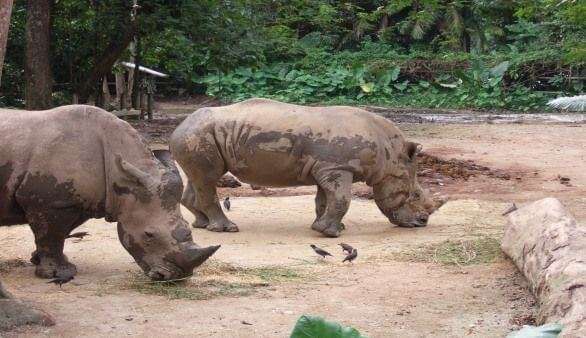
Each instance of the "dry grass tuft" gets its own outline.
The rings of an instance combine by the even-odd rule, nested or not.
[[[241,297],[253,294],[272,284],[305,278],[300,272],[289,268],[277,266],[271,266],[255,268],[240,267],[215,260],[211,260],[196,270],[196,275],[192,278],[180,281],[162,282],[153,282],[141,273],[133,274],[130,280],[122,282],[121,289],[134,290],[142,294],[157,295],[172,299],[204,300],[219,297]]]
[[[439,243],[427,244],[405,252],[398,253],[396,258],[402,261],[435,263],[445,265],[455,265],[462,266],[467,265],[492,263],[503,256],[500,246],[500,242],[495,238],[487,236],[483,236],[478,238],[469,240],[447,240]]]
[[[32,264],[29,262],[19,258],[15,259],[12,259],[4,261],[0,261],[0,273],[4,273],[9,272],[14,269],[17,268],[27,266]]]

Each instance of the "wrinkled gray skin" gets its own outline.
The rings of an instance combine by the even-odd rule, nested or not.
[[[216,192],[216,181],[228,170],[242,181],[256,185],[277,187],[307,185],[317,185],[316,218],[311,228],[330,237],[338,237],[343,227],[341,221],[350,206],[352,182],[363,181],[373,188],[376,204],[392,223],[406,227],[425,226],[433,205],[416,180],[416,164],[417,144],[405,141],[403,134],[390,121],[361,109],[349,107],[305,107],[261,99],[252,99],[234,105],[200,109],[187,118],[174,132],[170,141],[171,151],[190,179],[181,202],[196,215],[196,221],[193,226],[214,231],[238,231],[237,225],[228,220],[220,207]]]
[[[65,237],[74,229],[90,218],[104,218],[110,222],[117,221],[120,241],[147,275],[156,280],[169,280],[191,275],[195,267],[201,264],[215,252],[218,247],[201,248],[194,244],[187,222],[182,218],[179,207],[183,186],[178,172],[168,151],[161,151],[153,154],[137,133],[129,124],[98,108],[90,106],[74,105],[43,111],[0,110],[0,222],[0,226],[29,223],[35,237],[36,249],[30,260],[36,265],[36,276],[47,278],[76,274],[76,270],[63,253]]]

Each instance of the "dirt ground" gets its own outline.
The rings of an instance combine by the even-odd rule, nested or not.
[[[407,229],[391,226],[368,198],[368,188],[362,185],[355,186],[356,196],[344,221],[347,229],[339,239],[324,238],[309,229],[314,216],[313,188],[252,190],[246,185],[236,189],[221,188],[221,196],[231,195],[232,209],[227,215],[240,226],[240,233],[216,233],[194,229],[194,239],[200,245],[223,244],[211,263],[205,264],[186,286],[151,286],[139,273],[139,269],[118,242],[115,226],[99,219],[88,222],[79,229],[92,233],[85,240],[67,242],[66,253],[79,270],[78,278],[61,289],[34,277],[32,265],[27,262],[34,245],[32,234],[27,226],[1,227],[0,276],[6,287],[18,297],[33,301],[55,317],[57,325],[49,328],[32,327],[10,332],[5,336],[104,336],[287,337],[301,314],[318,315],[354,327],[369,337],[498,337],[533,320],[535,303],[515,267],[497,251],[505,220],[500,214],[514,201],[518,204],[548,196],[559,197],[583,224],[586,219],[586,124],[544,124],[400,124],[409,138],[423,144],[426,153],[443,160],[458,159],[448,163],[428,158],[420,178],[433,194],[449,196],[450,201],[434,214],[426,228]],[[354,264],[341,264],[343,256],[337,244],[343,241],[358,248],[359,256]],[[336,257],[318,260],[308,246],[312,243],[330,251]],[[487,166],[494,174],[485,174],[474,165]],[[194,217],[184,208],[184,216],[191,222]],[[563,185],[558,176],[569,178]]]

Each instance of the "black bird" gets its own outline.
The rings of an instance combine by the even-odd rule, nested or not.
[[[345,253],[350,254],[353,250],[354,248],[351,246],[345,243],[339,243],[339,244],[342,248],[343,252],[347,252]]]
[[[86,236],[90,235],[89,234],[88,232],[76,232],[67,236],[66,238],[77,238],[81,240],[82,239]]]
[[[506,211],[502,213],[502,216],[505,216],[517,210],[518,209],[515,203],[513,203],[511,207],[506,210]]]
[[[229,197],[226,197],[224,201],[223,200],[223,204],[226,210],[229,211],[230,209],[231,204],[230,203]]]
[[[353,249],[351,253],[347,255],[343,261],[343,263],[347,261],[351,262],[357,258],[357,249]]]
[[[69,276],[65,277],[58,277],[46,283],[52,283],[59,286],[61,289],[62,285],[67,283],[74,279],[74,277],[72,276]]]
[[[319,255],[323,258],[324,258],[327,256],[334,256],[330,254],[330,253],[312,244],[310,246],[314,251],[315,253]]]

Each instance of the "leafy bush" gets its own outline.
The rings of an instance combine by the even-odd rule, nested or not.
[[[286,102],[309,103],[382,104],[388,105],[428,107],[448,107],[453,108],[468,107],[485,109],[498,108],[528,111],[545,107],[546,96],[519,85],[506,86],[505,77],[512,63],[504,60],[493,67],[487,67],[480,58],[470,60],[470,67],[466,69],[457,69],[449,74],[439,75],[431,80],[413,78],[403,73],[400,66],[402,58],[398,56],[391,62],[372,62],[364,64],[357,61],[362,58],[362,51],[352,55],[348,52],[340,53],[350,56],[344,60],[323,50],[319,50],[310,60],[306,59],[297,63],[277,63],[257,68],[241,67],[227,73],[211,73],[201,79],[201,83],[206,86],[208,95],[219,97],[231,101],[238,101],[253,97],[271,98]],[[379,53],[394,53],[388,50],[383,51]]]

